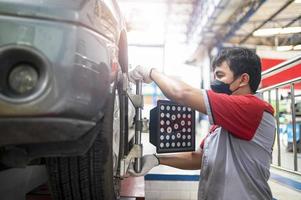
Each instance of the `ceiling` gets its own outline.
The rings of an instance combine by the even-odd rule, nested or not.
[[[168,41],[182,42],[186,42],[187,26],[190,20],[193,11],[194,5],[195,0],[118,0],[118,2],[127,22],[127,27],[129,40],[130,44],[142,43],[146,45],[163,44]]]
[[[282,45],[291,45],[300,44],[301,40],[301,33],[295,34],[289,34],[273,36],[265,37],[257,37],[252,35],[255,31],[259,29],[270,28],[281,28],[290,27],[301,26],[301,3],[297,3],[293,0],[269,0],[265,1],[258,1],[255,3],[250,3],[249,5],[245,5],[237,10],[229,21],[228,23],[237,24],[237,28],[228,38],[224,38],[220,31],[217,35],[220,40],[224,42],[228,42],[232,44],[244,44],[265,45],[269,46]],[[241,22],[238,20],[243,19],[243,17],[247,18],[245,22]],[[244,13],[241,17],[237,17],[240,13]],[[245,10],[240,12],[240,9]],[[249,18],[245,17],[249,15]]]
[[[130,44],[159,45],[163,45],[167,42],[175,42],[187,44],[196,48],[205,47],[210,50],[215,47],[239,45],[255,47],[255,45],[262,45],[273,48],[286,45],[295,46],[301,44],[301,33],[276,35],[272,36],[259,37],[253,35],[254,31],[265,28],[276,28],[297,27],[301,27],[301,0],[206,0],[118,0],[121,9],[126,17],[129,39]]]

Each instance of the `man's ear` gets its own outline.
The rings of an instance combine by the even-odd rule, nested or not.
[[[241,82],[240,86],[244,86],[249,84],[250,78],[249,74],[245,73],[244,72],[241,76]]]

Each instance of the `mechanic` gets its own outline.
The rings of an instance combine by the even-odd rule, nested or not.
[[[202,142],[199,149],[194,152],[177,153],[170,155],[145,155],[142,159],[142,172],[136,173],[133,169],[131,164],[129,173],[134,176],[143,176],[154,167],[160,164],[178,168],[190,170],[201,169],[198,194],[198,200],[265,200],[272,199],[271,191],[267,182],[269,178],[270,174],[269,170],[272,156],[272,148],[274,140],[275,128],[274,110],[271,105],[260,99],[254,95],[260,83],[261,77],[261,65],[259,57],[251,50],[244,48],[234,47],[236,48],[226,48],[220,51],[212,64],[214,75],[214,80],[211,85],[211,90],[202,90],[194,88],[181,81],[167,76],[154,69],[138,66],[133,70],[129,72],[130,81],[141,80],[146,83],[155,82],[159,87],[167,98],[182,105],[188,106],[195,110],[208,115],[211,126],[209,133]]]

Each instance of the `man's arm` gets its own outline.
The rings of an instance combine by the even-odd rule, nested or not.
[[[204,98],[201,90],[192,87],[182,81],[171,78],[163,74],[155,69],[152,69],[151,74],[150,73],[151,78],[159,87],[166,97],[179,104],[191,107],[193,109],[205,114],[207,114],[206,107],[205,108]]]
[[[160,164],[169,166],[174,167],[179,169],[192,170],[196,170],[201,169],[202,157],[202,153],[199,149],[199,151],[193,152],[178,153],[171,155],[161,155],[157,156],[159,160]]]
[[[130,163],[130,165],[128,171],[132,176],[143,176],[147,174],[151,169],[159,165],[160,164],[173,167],[180,169],[191,170],[196,170],[201,169],[202,157],[202,152],[200,148],[198,151],[194,152],[181,153],[177,153],[172,155],[158,155],[156,156],[153,154],[144,155],[142,158],[142,168],[140,172],[136,172],[133,167],[133,163]]]

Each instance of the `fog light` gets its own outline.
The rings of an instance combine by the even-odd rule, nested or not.
[[[27,64],[21,64],[13,68],[9,75],[9,85],[11,89],[15,92],[19,94],[25,94],[30,92],[36,87],[38,80],[38,73],[35,68]]]

